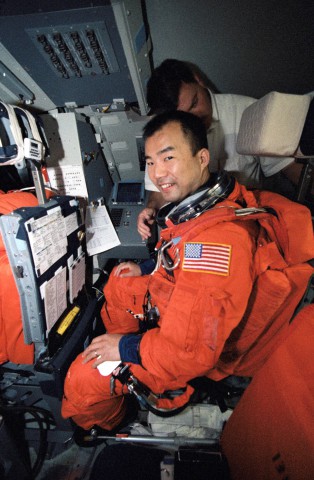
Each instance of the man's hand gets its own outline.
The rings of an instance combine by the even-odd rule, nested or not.
[[[82,354],[83,360],[82,364],[84,364],[92,360],[94,360],[92,367],[95,368],[100,364],[105,361],[116,361],[120,360],[119,345],[120,338],[124,335],[116,334],[104,334],[93,339],[91,343],[85,350]]]
[[[141,276],[141,270],[138,264],[134,262],[130,261],[126,262],[121,262],[114,270],[114,271],[113,275],[122,278],[126,277]]]
[[[160,191],[150,191],[145,209],[141,211],[138,217],[137,222],[137,227],[138,231],[141,236],[142,240],[145,240],[151,237],[151,227],[155,221],[155,219],[157,212],[165,203],[165,201]]]
[[[151,235],[151,230],[150,226],[154,224],[156,213],[156,208],[147,207],[146,208],[142,210],[138,216],[137,223],[137,228],[142,240],[144,240],[148,239]]]

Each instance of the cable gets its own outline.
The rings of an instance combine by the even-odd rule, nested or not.
[[[16,414],[21,413],[25,414],[27,413],[33,416],[38,425],[39,429],[39,447],[36,459],[33,466],[31,468],[31,472],[32,478],[36,478],[36,477],[41,469],[44,462],[47,444],[47,431],[49,427],[53,421],[52,415],[46,410],[40,407],[36,407],[19,405],[6,405],[0,404],[0,413],[3,414],[8,413],[12,413]],[[44,429],[44,421],[47,427]],[[25,417],[24,419],[25,423],[26,421]],[[41,414],[43,417],[42,419]]]

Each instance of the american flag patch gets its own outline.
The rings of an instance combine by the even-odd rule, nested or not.
[[[229,275],[231,252],[231,245],[208,243],[185,243],[184,250],[183,271],[189,271],[211,273],[225,276]]]

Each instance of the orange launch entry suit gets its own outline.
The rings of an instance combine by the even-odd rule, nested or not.
[[[236,183],[235,188],[227,198],[198,217],[176,225],[167,222],[167,227],[161,231],[160,245],[172,241],[168,253],[175,264],[180,256],[179,265],[170,273],[161,263],[153,274],[140,277],[119,278],[111,275],[104,289],[106,301],[102,309],[102,317],[107,333],[125,334],[139,332],[139,321],[131,314],[140,315],[149,291],[151,305],[158,307],[159,315],[158,326],[142,334],[139,349],[141,364],[131,364],[130,368],[135,377],[156,394],[183,388],[185,392],[172,400],[160,398],[157,403],[158,408],[173,408],[183,405],[189,398],[194,389],[187,383],[193,378],[203,376],[218,380],[232,374],[252,376],[264,363],[284,334],[295,309],[304,293],[313,269],[306,261],[314,257],[313,233],[310,212],[304,207],[270,192],[253,193]],[[62,410],[63,417],[72,417],[76,423],[86,429],[95,424],[110,430],[120,423],[125,413],[125,399],[126,387],[116,382],[114,396],[110,392],[110,376],[102,376],[98,370],[91,367],[93,360],[84,365],[80,354],[70,367],[65,382]],[[266,213],[235,217],[235,210],[242,206],[257,207],[258,203],[269,206],[276,205],[276,214]]]

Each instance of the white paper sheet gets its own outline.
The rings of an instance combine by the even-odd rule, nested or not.
[[[41,276],[46,271],[66,253],[67,249],[67,237],[65,220],[60,210],[56,209],[53,213],[43,216],[36,220],[32,219],[28,220],[25,224],[29,239],[33,257],[37,277]]]
[[[50,184],[52,188],[57,190],[60,195],[67,195],[80,197],[87,198],[88,194],[83,170],[82,166],[76,165],[66,165],[68,166],[55,167],[51,167],[47,168],[47,172],[49,177]]]
[[[41,287],[41,294],[44,299],[47,333],[48,333],[66,309],[67,305],[66,291],[66,268],[62,268],[48,281],[44,283]]]
[[[101,206],[91,207],[87,207],[85,220],[86,230],[86,243],[88,256],[91,256],[108,250],[120,244],[120,241],[107,211],[106,206],[102,205]]]

